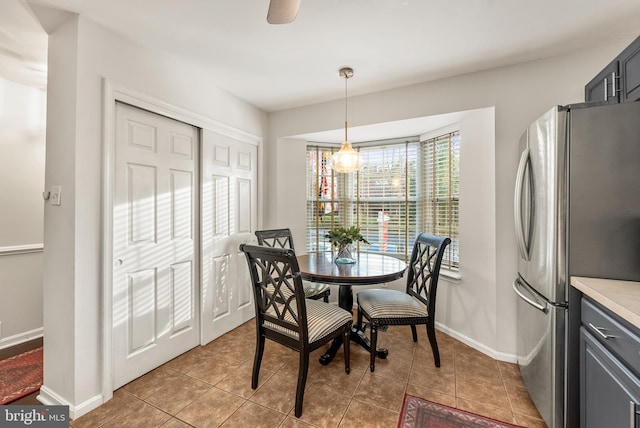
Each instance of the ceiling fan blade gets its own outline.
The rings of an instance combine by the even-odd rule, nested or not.
[[[271,24],[284,24],[289,23],[295,20],[300,4],[300,0],[270,0],[267,18],[267,22]]]

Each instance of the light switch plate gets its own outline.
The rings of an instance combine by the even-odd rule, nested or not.
[[[51,194],[50,198],[52,206],[60,206],[61,204],[61,186],[53,186],[51,190]]]

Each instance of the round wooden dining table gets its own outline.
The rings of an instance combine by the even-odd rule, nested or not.
[[[335,284],[339,285],[338,305],[351,313],[353,309],[353,286],[379,284],[393,281],[402,277],[406,270],[407,264],[396,258],[380,254],[359,252],[354,254],[356,262],[351,264],[335,264],[334,259],[336,254],[332,252],[318,252],[297,256],[300,272],[303,279],[314,282]],[[371,348],[369,340],[359,326],[353,326],[351,334],[351,340],[364,347],[368,352]],[[339,349],[343,340],[339,338],[334,341],[326,353],[320,357],[320,362],[325,365],[331,361]],[[389,352],[385,349],[377,349],[377,356],[385,359]]]

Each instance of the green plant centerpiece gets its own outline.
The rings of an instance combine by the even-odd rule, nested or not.
[[[346,227],[336,227],[330,230],[325,234],[325,238],[329,240],[333,247],[337,248],[337,255],[335,259],[335,263],[340,264],[350,264],[355,263],[355,259],[351,253],[351,244],[355,242],[361,242],[368,245],[369,243],[362,235],[360,232],[360,228],[356,226]]]

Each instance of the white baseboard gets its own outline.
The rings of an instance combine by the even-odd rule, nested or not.
[[[44,385],[40,388],[40,393],[36,399],[45,405],[64,405],[69,406],[69,417],[72,419],[76,419],[85,414],[98,407],[104,403],[103,396],[99,394],[76,406],[71,405],[69,402]]]
[[[43,336],[43,327],[35,329],[5,338],[0,340],[0,350],[6,348],[20,344]]]
[[[517,356],[515,355],[497,351],[462,334],[440,323],[436,322],[435,324],[437,329],[456,339],[486,355],[487,355],[496,360],[513,363],[517,363]]]

